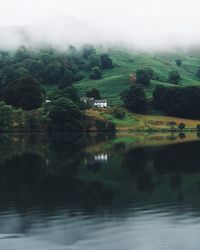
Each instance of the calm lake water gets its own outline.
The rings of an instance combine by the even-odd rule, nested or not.
[[[50,136],[33,134],[29,135],[24,134],[18,135],[0,135],[0,250],[58,250],[62,249],[71,250],[166,250],[195,250],[200,248],[200,143],[198,135],[170,134],[161,135],[135,134],[119,136],[105,135],[58,135]],[[190,137],[196,141],[190,142]]]

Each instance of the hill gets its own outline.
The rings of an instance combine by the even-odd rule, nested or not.
[[[181,76],[183,85],[195,85],[200,84],[200,80],[196,76],[196,72],[200,64],[200,55],[191,51],[180,51],[176,50],[167,52],[160,52],[150,53],[139,51],[134,51],[122,49],[114,48],[108,50],[108,52],[113,61],[114,67],[113,69],[104,70],[102,79],[98,80],[89,80],[89,77],[85,77],[85,78],[74,85],[77,89],[81,96],[85,96],[86,91],[90,88],[94,87],[99,89],[102,95],[102,97],[107,99],[113,104],[120,104],[120,93],[125,89],[129,87],[131,83],[130,80],[130,74],[134,74],[136,70],[140,69],[144,67],[151,67],[159,77],[160,81],[151,80],[151,85],[147,88],[147,93],[150,97],[153,90],[156,85],[159,84],[167,85],[167,81],[169,72],[174,70],[178,70]],[[179,59],[182,61],[182,65],[179,67],[177,66],[175,60]]]

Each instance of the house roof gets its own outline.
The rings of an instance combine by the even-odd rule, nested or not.
[[[107,100],[94,100],[95,103],[107,103]]]

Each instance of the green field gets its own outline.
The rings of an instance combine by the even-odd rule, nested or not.
[[[189,85],[200,84],[200,79],[197,78],[195,74],[197,69],[200,65],[200,56],[198,53],[190,52],[186,52],[178,51],[149,53],[141,52],[130,51],[123,49],[118,49],[114,48],[109,50],[108,52],[114,63],[114,69],[104,70],[102,79],[98,80],[90,80],[88,76],[74,85],[78,91],[81,96],[85,96],[87,90],[93,87],[98,88],[101,92],[102,98],[109,99],[110,103],[115,105],[121,103],[120,98],[120,93],[125,89],[129,87],[131,83],[130,80],[130,74],[137,72],[135,71],[144,67],[151,67],[160,78],[163,82],[155,81],[151,81],[151,85],[147,88],[147,95],[150,97],[154,88],[157,84],[168,84],[164,82],[168,80],[168,73],[173,70],[177,70],[180,72],[182,79],[182,85]],[[180,59],[182,61],[182,65],[178,67],[175,62],[176,59]]]

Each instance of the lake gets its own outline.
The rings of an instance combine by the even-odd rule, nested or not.
[[[136,133],[118,135],[106,134],[62,135],[24,134],[0,134],[0,250],[7,250],[102,250],[134,250],[195,250],[200,248],[200,147],[199,134],[192,133],[188,134],[179,133],[159,134]]]

